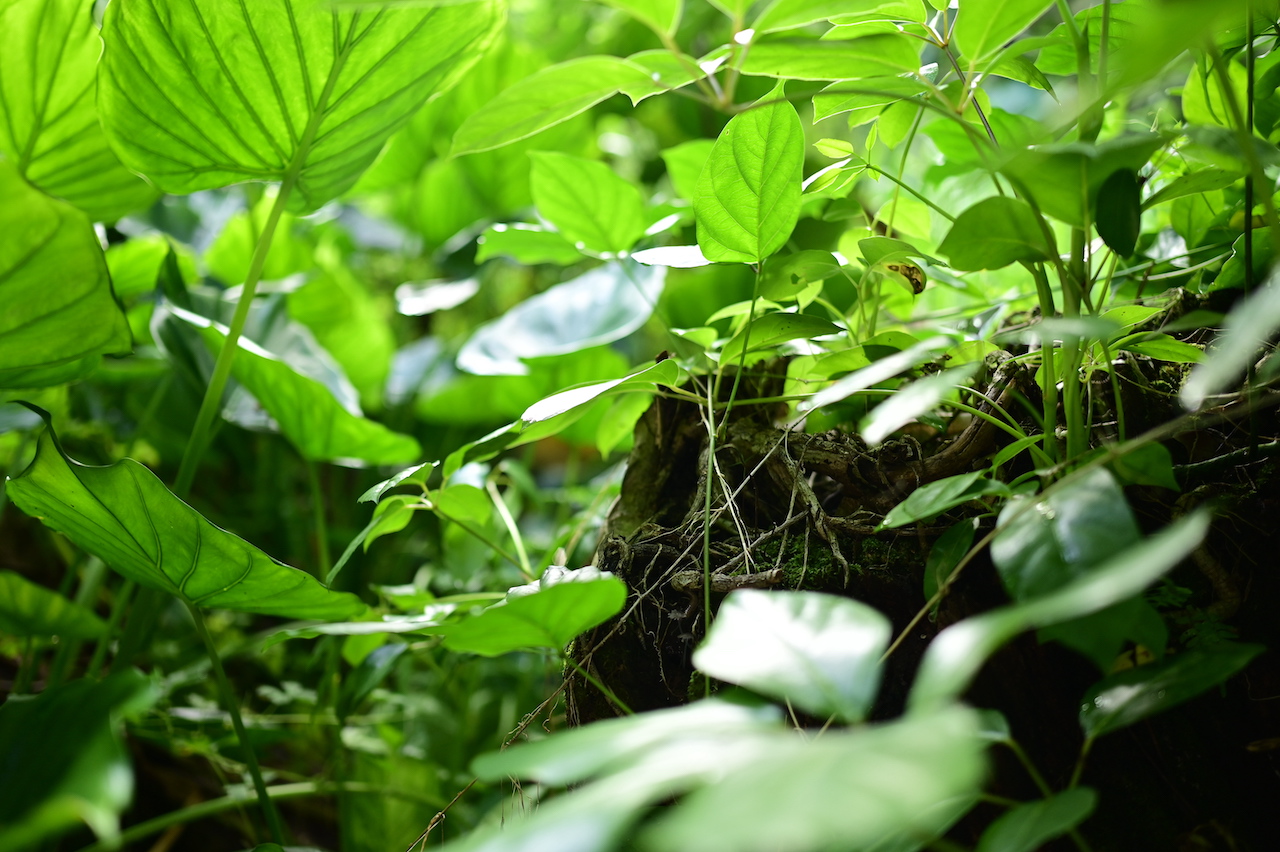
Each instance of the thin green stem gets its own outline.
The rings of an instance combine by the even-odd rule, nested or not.
[[[496,553],[516,567],[524,571],[525,567],[521,560],[479,531],[468,524],[445,513],[437,507],[433,508],[437,515],[446,520],[457,525],[462,529],[486,545]]]
[[[894,175],[872,164],[867,164],[866,168],[888,179],[926,205],[949,221],[954,222],[956,217],[937,205],[933,200],[922,194]]]
[[[196,630],[205,648],[211,663],[221,701],[230,717],[235,734],[244,754],[247,767],[269,828],[272,840],[278,844],[284,844],[284,833],[277,813],[266,788],[253,746],[249,739],[240,714],[238,702],[227,679],[220,657],[206,626],[203,615],[197,607],[184,601],[195,625]]]
[[[120,622],[129,607],[136,585],[132,579],[126,578],[115,595],[105,631],[95,646],[91,659],[86,670],[86,677],[96,678],[100,671],[108,650],[119,629]]]
[[[309,488],[312,500],[312,510],[315,527],[315,533],[317,556],[319,563],[314,573],[316,577],[325,577],[332,567],[332,560],[327,529],[325,506],[317,466],[315,462],[309,459],[303,459],[308,475]]]
[[[74,599],[76,603],[92,610],[97,596],[108,570],[102,560],[94,556],[88,556],[80,570],[81,582]],[[61,643],[54,657],[48,680],[48,687],[56,686],[65,680],[84,643],[78,639]],[[108,624],[108,636],[113,628]]]
[[[759,297],[761,274],[761,266],[757,264],[753,287],[752,301],[743,333],[742,349],[729,398],[725,407],[724,415],[716,430],[720,435],[727,426],[731,410],[739,388],[742,375],[745,371],[745,365],[750,343],[750,336]],[[716,379],[712,400],[718,398],[719,393],[720,380],[725,366],[721,364]]]
[[[485,484],[486,490],[489,494],[500,517],[510,536],[517,551],[518,565],[523,575],[531,580],[535,578],[527,552],[519,529],[505,502],[492,479],[488,479]]]

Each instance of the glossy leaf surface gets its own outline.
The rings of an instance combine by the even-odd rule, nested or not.
[[[491,0],[454,5],[336,11],[328,5],[302,1],[244,4],[230,0],[203,0],[175,5],[157,0],[122,0],[108,6],[102,35],[106,44],[99,86],[103,124],[123,162],[169,193],[185,193],[247,181],[294,181],[293,209],[313,210],[350,188],[377,155],[386,139],[434,94],[452,85],[487,46],[503,17],[499,5]]]

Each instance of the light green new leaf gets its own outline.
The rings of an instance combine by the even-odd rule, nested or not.
[[[627,594],[625,584],[612,574],[592,567],[573,570],[552,566],[535,582],[510,589],[506,598],[475,616],[431,631],[444,634],[444,645],[451,650],[494,656],[529,648],[548,648],[560,651],[577,635],[617,614],[623,607]]]
[[[958,11],[954,31],[954,40],[971,67],[988,54],[996,50],[1031,24],[1049,7],[1053,4],[1052,0],[965,0]]]
[[[877,13],[890,17],[923,22],[925,18],[920,0],[775,0],[760,13],[751,26],[758,34],[794,28],[834,18]]]
[[[1034,852],[1042,847],[1047,841],[1066,833],[1085,820],[1094,810],[1097,800],[1096,791],[1087,787],[1076,787],[1050,797],[1016,806],[993,822],[983,833],[976,852]]]
[[[949,256],[952,268],[967,271],[1001,268],[1018,261],[1036,261],[1049,259],[1055,252],[1054,247],[1048,243],[1032,209],[1027,203],[1015,198],[1001,196],[984,199],[961,213],[938,248],[939,253]]]
[[[51,426],[39,438],[36,458],[26,470],[8,483],[7,495],[20,509],[67,536],[72,542],[139,584],[170,593],[189,604],[295,618],[340,619],[362,613],[366,607],[355,595],[328,590],[307,573],[277,561],[240,538],[216,526],[171,493],[149,469],[128,458],[108,466],[92,467],[73,462],[62,453]]]
[[[1002,482],[984,477],[982,470],[945,478],[919,487],[887,514],[878,529],[893,529],[918,521],[927,521],[950,509],[986,495],[995,494],[1009,496],[1009,487]]]
[[[540,70],[504,90],[466,120],[455,134],[451,154],[456,156],[490,150],[529,137],[540,131],[568,120],[627,87],[651,87],[653,82],[649,73],[637,64],[613,56],[589,56],[574,59]]]
[[[625,12],[656,31],[673,35],[679,25],[682,9],[682,0],[601,0],[607,4]]]
[[[697,240],[704,256],[713,261],[760,262],[785,244],[797,222],[800,208],[802,171],[804,155],[804,132],[794,107],[786,100],[775,100],[734,116],[719,135],[699,179],[694,206],[697,223]]]
[[[69,600],[60,594],[30,581],[14,571],[0,571],[0,633],[21,637],[34,636],[59,636],[65,639],[91,639],[99,637],[105,629],[105,623],[90,610]]]
[[[743,74],[779,78],[823,81],[832,80],[852,80],[917,71],[920,64],[918,42],[903,34],[881,34],[846,40],[778,39],[764,41],[752,47],[743,65]]]
[[[97,236],[85,214],[32,188],[7,161],[0,162],[0,306],[0,387],[35,387],[61,383],[94,370],[103,354],[125,354],[131,347],[131,337],[125,317],[113,296],[107,268]]]
[[[82,209],[94,220],[111,222],[154,201],[159,193],[121,165],[100,126],[95,100],[97,63],[103,45],[83,0],[22,0],[0,8],[0,55],[5,59],[0,74],[0,152],[35,186]]]
[[[835,716],[848,724],[865,720],[878,690],[881,674],[879,659],[892,635],[890,620],[872,607],[855,600],[813,592],[769,592],[745,589],[731,593],[723,603],[704,643],[693,654],[694,665],[706,674],[792,704],[817,717]]]
[[[737,364],[744,349],[754,351],[769,348],[791,340],[806,339],[840,333],[841,329],[829,321],[809,315],[792,313],[770,313],[756,319],[749,328],[745,327],[725,344],[720,356],[721,364]]]
[[[1085,616],[1132,597],[1187,556],[1203,539],[1209,527],[1210,515],[1200,510],[1124,550],[1086,574],[1048,594],[1023,603],[1014,604],[960,622],[941,632],[926,651],[908,701],[912,712],[928,712],[957,699],[965,691],[980,668],[993,653],[1019,633]]]
[[[232,368],[234,378],[248,390],[279,425],[280,430],[305,457],[314,461],[359,460],[369,464],[402,464],[421,456],[421,447],[412,437],[391,431],[384,426],[344,407],[322,383],[300,373],[243,335],[237,342],[240,349]],[[198,315],[176,308],[170,308],[176,317],[196,327],[214,353],[218,352],[226,339],[226,328]]]
[[[1161,662],[1148,664],[1107,677],[1090,689],[1082,702],[1079,719],[1086,737],[1095,738],[1122,728],[1182,703],[1226,680],[1246,666],[1252,659],[1265,650],[1264,646],[1253,644],[1227,644],[1213,648],[1185,651]]]
[[[636,187],[618,175],[604,163],[555,152],[532,152],[531,189],[539,214],[554,225],[565,238],[600,253],[620,254],[629,250],[645,234],[644,199]]]
[[[377,155],[386,139],[432,96],[449,87],[478,59],[502,24],[503,7],[495,0],[425,8],[402,7],[342,11],[308,0],[245,4],[236,0],[194,0],[177,4],[156,0],[119,0],[108,5],[102,34],[106,44],[98,92],[103,124],[123,162],[167,192],[185,193],[247,181],[293,181],[292,209],[313,210],[350,188]]]
[[[26,701],[11,696],[0,708],[0,797],[0,850],[30,849],[78,825],[87,824],[101,839],[110,840],[119,835],[118,815],[129,805],[133,790],[132,764],[120,736],[124,718],[141,713],[159,697],[149,678],[131,669],[98,682],[84,678],[48,690]]]

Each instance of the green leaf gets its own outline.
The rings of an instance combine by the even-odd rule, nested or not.
[[[1033,852],[1042,848],[1043,844],[1070,831],[1086,819],[1093,811],[1097,802],[1096,791],[1087,787],[1076,787],[1044,799],[1018,805],[997,819],[984,831],[977,848],[977,852]]]
[[[983,496],[995,494],[1009,497],[1010,489],[1002,482],[986,478],[983,471],[976,471],[945,478],[919,487],[888,513],[880,524],[878,529],[893,529],[915,522],[929,520],[944,512]]]
[[[402,484],[422,485],[429,479],[435,467],[433,463],[428,462],[414,465],[404,469],[393,476],[371,487],[359,497],[357,502],[372,502],[377,503],[387,491]]]
[[[1129,169],[1119,169],[1109,175],[1099,188],[1096,203],[1096,215],[1095,228],[1106,245],[1120,257],[1124,258],[1132,256],[1141,232],[1141,190],[1136,173]]]
[[[230,218],[204,255],[204,262],[210,273],[228,285],[235,286],[245,281],[258,240],[266,225],[276,194],[270,191],[249,211],[241,211]],[[261,272],[262,281],[280,280],[315,267],[313,246],[298,234],[300,222],[297,216],[286,213],[281,215]]]
[[[1019,261],[1038,261],[1050,259],[1057,251],[1048,241],[1031,207],[1019,199],[1001,196],[984,199],[961,213],[938,248],[939,252],[949,257],[952,267],[966,271],[1000,268]]]
[[[559,652],[576,636],[616,615],[623,607],[626,597],[626,585],[612,574],[590,567],[572,570],[551,565],[538,581],[510,589],[504,600],[459,623],[438,628],[431,631],[444,634],[444,645],[451,650],[493,656],[531,648],[548,648]]]
[[[1222,330],[1201,362],[1194,367],[1180,393],[1181,403],[1189,410],[1198,409],[1209,395],[1227,391],[1237,382],[1248,366],[1256,360],[1261,349],[1280,326],[1280,284],[1273,275],[1253,293],[1247,295],[1236,304],[1225,318]]]
[[[529,137],[540,131],[566,121],[629,86],[653,87],[649,72],[637,64],[613,56],[589,56],[570,60],[541,70],[505,89],[465,121],[455,134],[451,154],[456,156],[490,150]]]
[[[674,35],[681,18],[682,0],[601,0],[606,4],[620,9],[656,31]]]
[[[1140,446],[1135,450],[1116,458],[1110,463],[1110,467],[1122,484],[1129,485],[1153,485],[1168,488],[1175,491],[1181,490],[1176,480],[1173,470],[1172,455],[1166,447],[1157,441]]]
[[[61,594],[32,582],[13,571],[0,571],[0,633],[21,637],[36,636],[59,636],[65,639],[95,639],[103,634],[107,625],[90,610],[69,600]]]
[[[875,407],[859,424],[859,432],[870,446],[877,446],[893,432],[936,408],[942,399],[959,387],[964,387],[978,366],[974,363],[919,379],[900,389],[890,397]]]
[[[972,547],[975,532],[979,519],[975,518],[968,518],[952,526],[937,539],[930,551],[926,561],[923,585],[923,592],[926,599],[931,599],[945,583],[960,562]]]
[[[848,724],[864,721],[875,698],[882,674],[879,660],[893,633],[887,617],[860,601],[814,592],[769,592],[745,589],[732,592],[721,606],[704,643],[693,653],[694,665],[708,675],[792,704],[817,717],[834,716]]]
[[[582,253],[560,234],[535,225],[518,223],[506,224],[499,223],[492,226],[479,237],[476,262],[481,263],[494,257],[505,256],[525,265],[548,263],[567,266],[582,260]]]
[[[854,113],[848,118],[852,127],[875,119],[888,105],[929,93],[928,87],[919,80],[912,77],[878,76],[851,82],[834,82],[813,98],[815,121],[850,112]]]
[[[530,152],[533,161],[531,188],[539,214],[554,225],[565,238],[600,253],[620,254],[629,250],[645,234],[644,200],[638,189],[603,163],[554,152]]]
[[[478,375],[525,375],[530,372],[522,359],[566,354],[619,340],[637,330],[647,321],[661,292],[665,278],[665,269],[611,262],[569,281],[556,285],[508,310],[502,317],[479,327],[458,353],[458,367]]]
[[[0,708],[0,753],[6,756],[0,767],[0,848],[10,850],[29,849],[84,822],[105,841],[119,836],[118,818],[131,801],[133,789],[132,765],[120,735],[124,718],[138,715],[155,701],[158,695],[149,678],[130,669],[97,682],[85,679],[54,687],[28,700],[12,695]]]
[[[715,140],[700,138],[684,142],[662,151],[661,156],[672,184],[677,194],[685,200],[692,201],[697,197],[697,188],[698,180],[715,144]]]
[[[720,750],[724,760],[738,758],[713,776],[715,781],[691,793],[642,835],[642,847],[660,852],[697,849],[701,852],[762,852],[785,849],[789,852],[816,852],[833,849],[870,849],[894,840],[930,838],[944,831],[957,817],[953,801],[974,797],[985,777],[984,742],[980,739],[977,713],[959,706],[862,730],[826,732],[822,737],[805,740],[793,735],[758,736],[735,753],[732,742]]]
[[[833,18],[876,13],[914,21],[923,21],[925,17],[919,0],[774,0],[760,14],[751,25],[758,34],[800,27]]]
[[[660,386],[678,386],[687,375],[674,359],[665,359],[657,363],[624,377],[563,391],[541,400],[528,408],[520,418],[523,423],[530,424],[555,418],[607,395],[636,390],[653,390]]]
[[[936,337],[913,345],[906,349],[884,357],[838,380],[830,386],[797,404],[797,410],[802,413],[834,404],[927,361],[948,345],[946,338]]]
[[[108,466],[92,467],[73,462],[62,453],[51,426],[41,434],[35,459],[24,472],[8,482],[7,495],[19,508],[58,531],[120,573],[142,585],[167,592],[192,605],[230,609],[293,618],[340,618],[360,614],[366,607],[354,595],[328,590],[307,573],[279,562],[233,534],[216,527],[166,489],[159,479],[140,463],[127,458]]]
[[[1204,358],[1204,351],[1198,346],[1175,339],[1167,334],[1150,332],[1137,335],[1132,339],[1124,339],[1115,343],[1117,348],[1141,354],[1154,359],[1174,363],[1198,363]]]
[[[1151,663],[1107,677],[1091,688],[1085,696],[1080,711],[1080,724],[1086,736],[1091,739],[1110,733],[1176,706],[1225,681],[1246,666],[1255,657],[1265,650],[1264,646],[1253,644],[1226,644],[1215,648],[1185,651],[1158,663]]]
[[[929,712],[960,697],[986,660],[1006,642],[1026,630],[1044,627],[1088,615],[1132,597],[1187,556],[1202,541],[1211,521],[1207,512],[1196,511],[1154,535],[1132,545],[1089,572],[1050,593],[1027,602],[1014,604],[960,622],[942,631],[927,649],[908,700],[912,712]]]
[[[1144,210],[1176,198],[1208,192],[1230,186],[1242,178],[1238,172],[1214,168],[1206,168],[1179,176],[1168,182],[1144,201],[1142,206]]]
[[[166,237],[159,235],[151,235],[143,237],[130,239],[124,243],[110,246],[106,252],[106,261],[115,294],[122,300],[153,290],[156,286],[164,263],[171,249],[171,245]]]
[[[960,51],[973,67],[985,56],[997,50],[1031,24],[1053,4],[1051,0],[965,0],[957,14],[953,37]]]
[[[0,80],[0,152],[27,180],[46,193],[64,200],[83,210],[91,220],[113,222],[125,214],[150,205],[159,194],[119,162],[99,124],[95,98],[97,63],[103,45],[90,15],[81,0],[25,0],[0,8],[0,56],[4,56],[5,70]]]
[[[403,530],[411,520],[416,507],[421,507],[421,501],[417,496],[396,494],[377,504],[371,521],[365,530],[359,536],[363,550],[367,552],[370,546],[380,537]],[[341,557],[338,563],[325,578],[326,584],[332,584],[336,569],[346,563]],[[348,553],[342,555],[350,558]]]
[[[805,138],[796,110],[786,100],[776,100],[747,110],[730,120],[718,137],[700,177],[694,205],[698,243],[705,257],[713,261],[759,262],[782,247],[791,234],[799,215]]]
[[[10,164],[0,160],[0,273],[0,387],[36,387],[61,383],[92,371],[104,354],[125,354],[131,349],[131,335],[124,315],[113,296],[106,263],[97,236],[85,214],[30,187]]]
[[[402,653],[408,649],[408,645],[399,643],[384,645],[374,650],[352,671],[344,679],[333,710],[340,721],[345,721],[346,717],[359,708],[360,704],[382,683],[391,672]]]
[[[777,78],[821,81],[838,80],[854,80],[917,71],[920,65],[918,42],[902,34],[882,34],[850,39],[815,40],[811,39],[778,39],[766,40],[752,46],[742,67],[743,74]]]
[[[502,6],[492,0],[448,6],[341,11],[306,0],[245,4],[232,0],[204,0],[176,5],[155,0],[122,0],[108,6],[102,31],[106,45],[98,86],[103,125],[122,161],[168,193],[185,193],[247,181],[295,181],[290,208],[311,211],[349,189],[377,155],[386,139],[433,95],[453,85],[487,47],[503,20]]]
[[[721,364],[737,364],[744,349],[749,352],[773,347],[788,341],[841,333],[841,329],[829,321],[811,315],[791,313],[770,313],[756,319],[749,327],[744,325],[743,329],[726,343],[720,355]]]

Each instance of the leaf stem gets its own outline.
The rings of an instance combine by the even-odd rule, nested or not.
[[[319,578],[325,577],[332,567],[332,559],[328,537],[325,509],[325,505],[316,463],[310,459],[303,458],[308,473],[309,489],[311,493],[317,553],[319,564],[314,574]]]
[[[96,678],[100,670],[112,641],[116,634],[124,614],[127,611],[137,584],[131,579],[125,578],[112,602],[112,606],[106,629],[96,645],[86,671],[86,676],[90,678]]]
[[[227,678],[218,653],[200,610],[191,603],[184,601],[195,625],[196,630],[205,648],[211,663],[221,701],[230,717],[235,734],[244,753],[247,767],[274,842],[283,845],[284,835],[281,824],[262,777],[256,754],[248,737],[239,710],[238,703]]]

